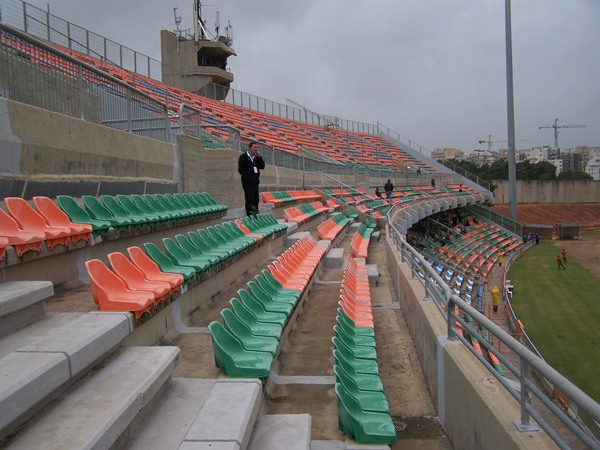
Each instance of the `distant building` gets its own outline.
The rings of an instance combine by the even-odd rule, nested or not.
[[[585,167],[585,171],[586,173],[594,178],[594,180],[600,181],[600,156],[594,156],[593,158],[589,160]]]
[[[530,149],[526,157],[527,160],[534,160],[539,161],[546,160],[550,159],[551,151],[550,146],[544,146],[542,147],[534,147]]]
[[[579,171],[583,170],[581,154],[576,152],[562,151],[561,154],[561,159],[563,162],[563,171],[568,172]]]
[[[474,163],[479,165],[486,164],[484,163],[490,164],[494,162],[494,161],[498,159],[498,154],[490,151],[477,149],[472,152],[469,159]]]
[[[563,170],[563,161],[560,159],[553,159],[548,161],[556,167],[555,175],[558,176]]]
[[[435,160],[460,159],[459,160],[465,159],[465,155],[463,151],[459,149],[453,148],[437,148],[432,152],[431,157]]]

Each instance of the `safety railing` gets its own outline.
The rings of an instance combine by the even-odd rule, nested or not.
[[[64,47],[117,66],[129,71],[158,80],[161,80],[161,62],[79,26],[54,15],[47,11],[20,0],[0,0],[0,21],[24,32]]]
[[[42,41],[0,22],[0,88],[1,96],[27,104],[112,127],[124,131],[168,142],[170,138],[170,119],[166,103],[159,102],[144,93],[132,88],[124,82],[80,61]]]
[[[400,262],[408,265],[413,279],[418,279],[423,285],[426,293],[423,300],[433,300],[438,310],[447,323],[447,335],[449,340],[460,340],[469,351],[477,358],[520,405],[520,420],[515,422],[515,427],[524,432],[532,430],[531,417],[561,449],[570,449],[565,439],[546,419],[549,414],[560,420],[570,432],[589,448],[600,449],[600,442],[586,427],[582,427],[581,421],[570,417],[576,410],[591,422],[600,423],[600,405],[554,369],[538,356],[464,300],[452,293],[451,289],[426,261],[420,253],[407,243],[400,227],[395,226],[402,215],[402,207],[396,204],[388,213],[388,233],[400,257]],[[518,389],[506,378],[499,374],[489,362],[473,348],[456,328],[457,324],[477,339],[481,345],[497,358],[512,375],[519,385]],[[536,384],[535,379],[530,378],[532,371],[542,376],[560,390],[570,405],[569,414],[560,409]],[[488,341],[489,336],[514,353],[518,359],[518,365],[513,364],[493,345]],[[481,335],[477,327],[472,326],[455,311],[456,306],[461,313],[470,315],[476,323],[484,327],[488,336]],[[538,406],[530,401],[529,395],[535,396],[542,405]]]

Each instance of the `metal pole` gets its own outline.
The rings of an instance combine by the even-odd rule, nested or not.
[[[508,158],[509,192],[509,203],[510,215],[513,220],[517,221],[516,186],[516,169],[515,146],[514,108],[513,85],[512,47],[511,14],[511,0],[505,0],[505,15],[506,37],[506,66],[507,88],[507,104],[508,138]]]

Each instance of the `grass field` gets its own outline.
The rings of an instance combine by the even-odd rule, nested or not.
[[[566,264],[567,270],[558,270],[555,260],[560,251],[551,243],[542,243],[524,254],[510,272],[510,278],[515,288],[515,292],[512,303],[517,316],[522,322],[529,337],[548,363],[593,398],[600,403],[600,321],[600,280],[586,269],[575,262],[570,258]]]

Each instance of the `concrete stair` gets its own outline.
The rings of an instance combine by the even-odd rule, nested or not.
[[[55,321],[43,319],[24,328],[0,341],[0,348],[4,348],[0,355],[0,437],[2,439],[85,373],[92,366],[112,352],[130,332],[129,316],[125,314],[90,313],[82,315],[71,315],[69,320],[51,327],[39,327],[41,323]],[[40,334],[40,328],[45,330]]]
[[[169,380],[175,365],[179,349],[175,347],[126,347],[118,350],[89,373],[60,395],[42,411],[24,424],[19,431],[5,442],[5,449],[109,449],[119,445],[150,409]]]
[[[53,286],[51,282],[47,281],[9,281],[0,283],[0,336],[5,335],[42,317],[45,315],[44,306],[44,300],[53,295]]]

